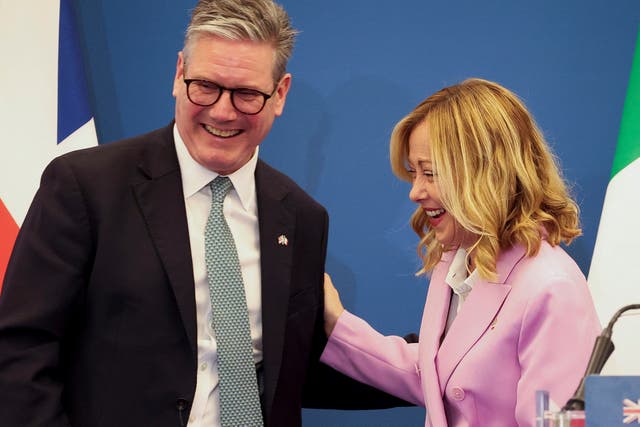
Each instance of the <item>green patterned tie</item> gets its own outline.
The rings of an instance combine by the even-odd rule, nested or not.
[[[207,272],[212,308],[212,327],[216,335],[220,394],[220,419],[222,427],[246,427],[263,426],[256,372],[253,356],[247,305],[245,293],[236,246],[223,213],[223,201],[233,185],[228,177],[219,176],[210,183],[212,194],[212,204],[205,231],[205,251]]]

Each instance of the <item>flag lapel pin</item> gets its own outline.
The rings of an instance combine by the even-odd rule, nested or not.
[[[497,315],[493,320],[491,324],[490,323],[490,328],[491,330],[495,329],[497,322]]]

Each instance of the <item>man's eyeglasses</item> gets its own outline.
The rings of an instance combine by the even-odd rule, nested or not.
[[[187,97],[193,103],[200,106],[210,106],[214,104],[218,101],[225,90],[230,93],[231,102],[235,109],[241,113],[249,115],[254,115],[260,113],[264,107],[267,100],[273,96],[277,89],[277,85],[271,94],[266,94],[258,90],[243,88],[238,88],[230,89],[206,80],[194,79],[184,79],[187,89]]]

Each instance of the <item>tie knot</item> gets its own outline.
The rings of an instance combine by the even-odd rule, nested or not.
[[[232,182],[228,177],[224,176],[218,176],[210,183],[210,187],[212,192],[212,197],[213,201],[218,202],[223,202],[227,194],[233,186]]]

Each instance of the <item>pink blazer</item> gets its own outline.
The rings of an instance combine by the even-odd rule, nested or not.
[[[553,247],[544,240],[536,257],[526,257],[524,248],[516,247],[502,253],[497,262],[497,280],[493,282],[478,280],[442,342],[441,338],[447,319],[451,290],[444,280],[455,252],[447,252],[432,274],[421,325],[419,343],[408,344],[400,337],[381,335],[362,320],[347,311],[340,317],[322,356],[323,362],[356,379],[426,408],[427,414],[426,426],[445,427],[535,426],[535,390],[547,390],[555,403],[560,407],[570,398],[584,373],[594,341],[601,329],[585,279],[579,268],[561,247]]]

